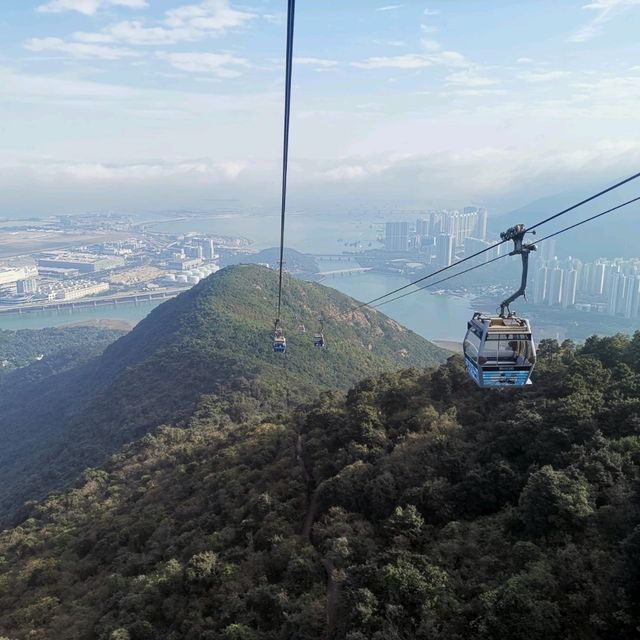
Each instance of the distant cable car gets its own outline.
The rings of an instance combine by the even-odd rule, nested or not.
[[[471,378],[481,387],[523,386],[531,383],[530,378],[536,359],[535,346],[528,320],[510,316],[506,318],[486,316],[476,312],[469,324],[463,346],[466,368]]]
[[[321,349],[325,347],[325,340],[323,330],[323,320],[321,317],[320,322],[319,330],[314,334],[314,347]]]
[[[279,353],[284,353],[286,350],[286,339],[282,328],[280,322],[280,320],[276,320],[275,327],[274,336],[272,346],[274,352]]]
[[[535,245],[523,243],[526,230],[524,225],[519,224],[500,234],[502,240],[513,240],[515,249],[509,255],[522,255],[522,276],[520,289],[501,303],[499,316],[492,316],[475,313],[467,326],[467,331],[463,345],[465,364],[470,377],[481,387],[524,386],[531,383],[530,378],[536,359],[535,346],[529,321],[518,317],[509,307],[510,303],[521,296],[525,296],[528,271],[528,257],[530,252],[536,250]]]

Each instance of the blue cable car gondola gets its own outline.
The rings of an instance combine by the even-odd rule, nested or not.
[[[476,313],[468,324],[467,333],[464,342],[464,357],[467,370],[471,378],[481,387],[523,386],[531,383],[530,378],[535,362],[535,346],[528,320],[514,316],[504,317],[491,317]]]
[[[319,329],[314,335],[314,347],[321,349],[325,347],[324,329],[323,325],[324,323],[322,318],[320,318],[320,324]]]
[[[284,353],[286,350],[286,339],[282,328],[279,320],[277,320],[275,324],[275,329],[273,341],[272,346],[274,352],[279,353]]]
[[[284,353],[286,350],[286,338],[283,336],[275,336],[273,342],[273,351],[277,353]]]
[[[492,316],[475,313],[468,325],[463,347],[465,362],[469,375],[479,387],[487,387],[524,386],[531,383],[530,377],[535,363],[535,346],[529,321],[520,318],[510,310],[509,305],[517,298],[525,295],[528,270],[528,257],[530,252],[536,250],[535,245],[523,243],[526,230],[520,223],[501,234],[502,241],[513,240],[514,248],[510,255],[522,255],[522,276],[520,289],[500,304],[500,315]]]

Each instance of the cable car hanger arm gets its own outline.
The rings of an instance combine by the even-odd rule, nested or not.
[[[362,303],[342,315],[348,315],[361,308],[371,306],[380,301],[401,291],[416,285],[425,280],[457,266],[462,263],[473,259],[496,248],[506,240],[502,240],[495,244],[485,248],[452,264],[437,270],[403,286],[397,288],[373,299]],[[581,206],[634,180],[640,178],[640,171],[633,175],[610,186],[587,198],[533,225],[529,230],[532,234],[536,228],[572,211]],[[571,226],[566,230],[579,226],[586,221],[584,221]],[[408,293],[413,293],[429,286],[425,286],[414,290]],[[633,198],[621,207],[636,201]],[[588,218],[587,221],[595,218]],[[612,210],[620,207],[615,207]]]
[[[432,287],[474,270],[482,268],[492,263],[507,257],[512,254],[502,254],[484,263],[475,265],[446,277],[430,283],[426,285],[404,293],[393,298],[388,299],[374,305],[374,309]],[[538,243],[557,236],[627,206],[640,201],[640,195],[623,203],[610,208],[597,214],[575,223],[539,239]],[[355,309],[361,308],[357,306]],[[351,311],[345,313],[353,312]]]
[[[510,311],[510,304],[521,296],[526,297],[526,289],[528,274],[528,267],[529,253],[536,250],[536,245],[524,243],[524,238],[527,230],[523,224],[519,224],[501,233],[500,236],[503,241],[513,240],[514,244],[514,248],[509,255],[516,255],[520,254],[522,259],[522,274],[520,287],[516,292],[500,303],[500,315],[503,319],[514,314]],[[535,235],[535,230],[531,232]]]

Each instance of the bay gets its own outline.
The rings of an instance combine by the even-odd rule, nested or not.
[[[325,214],[312,215],[291,213],[287,215],[287,223],[285,239],[285,245],[299,251],[314,254],[339,253],[356,249],[378,248],[382,245],[377,242],[378,230],[382,221],[367,217],[351,217],[347,215]],[[279,215],[227,214],[223,215],[152,224],[154,230],[169,233],[186,233],[193,232],[246,237],[253,242],[253,248],[259,250],[279,245],[280,224]]]
[[[470,301],[465,298],[434,295],[424,291],[381,307],[380,311],[428,339],[451,340],[460,341],[471,313]],[[145,301],[136,303],[123,303],[111,306],[89,307],[85,308],[42,311],[17,315],[0,315],[0,329],[10,330],[43,328],[61,326],[96,320],[121,320],[134,325],[141,320],[162,301]],[[399,276],[367,273],[361,274],[326,278],[322,284],[328,286],[360,300],[369,300],[407,283],[406,279]]]
[[[418,334],[430,340],[437,340],[462,342],[468,322],[473,312],[470,298],[432,294],[428,291],[421,291],[394,302],[390,302],[379,307],[379,311],[387,315]],[[326,279],[321,283],[363,301],[372,300],[392,290],[407,284],[407,280],[402,276],[372,273],[354,275],[334,276]]]

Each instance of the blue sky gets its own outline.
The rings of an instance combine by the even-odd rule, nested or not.
[[[311,209],[356,202],[404,206],[484,204],[497,209],[515,206],[556,191],[592,186],[636,170],[640,159],[640,41],[640,0],[399,1],[393,4],[360,0],[299,0],[297,7],[292,135],[291,198],[294,206]],[[277,200],[281,137],[285,4],[283,0],[208,0],[188,2],[173,0],[5,0],[0,15],[0,216],[20,212],[202,208],[215,199],[233,199],[242,206],[272,207]]]

